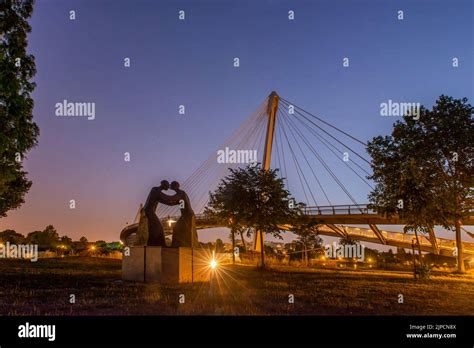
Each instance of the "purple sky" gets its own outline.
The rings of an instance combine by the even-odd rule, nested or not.
[[[22,207],[0,220],[0,229],[12,228],[24,234],[53,223],[61,235],[66,234],[75,239],[83,235],[90,239],[117,240],[122,227],[133,219],[140,203],[145,200],[148,190],[162,179],[183,181],[254,111],[272,90],[363,140],[389,133],[395,118],[379,116],[380,103],[388,100],[415,101],[431,107],[440,94],[473,99],[473,4],[470,0],[438,1],[206,1],[98,0],[69,1],[50,0],[36,2],[28,48],[35,55],[37,68],[34,117],[41,130],[38,147],[29,153],[24,165],[34,183]],[[96,102],[96,119],[55,116],[55,104],[64,100],[75,102]],[[355,177],[343,177],[358,201],[365,202],[368,191]],[[200,239],[206,241],[227,234],[220,231],[200,232]],[[331,191],[335,203],[348,203],[347,198]],[[342,67],[342,57],[350,57],[350,68]],[[179,9],[186,11],[186,21],[178,21]],[[186,115],[178,115],[179,104],[186,105]],[[295,10],[295,21],[288,21],[288,10]],[[131,68],[124,68],[124,57],[131,57]],[[452,68],[452,57],[459,57],[459,68]],[[76,210],[69,209],[69,199],[76,199]],[[405,20],[397,21],[397,12],[404,10]],[[239,57],[241,66],[233,68],[233,57]],[[76,21],[69,20],[69,10],[76,11]],[[124,162],[124,152],[131,152],[131,162]]]

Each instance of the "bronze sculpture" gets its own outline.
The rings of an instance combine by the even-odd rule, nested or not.
[[[180,207],[181,215],[173,229],[172,247],[196,247],[198,242],[196,227],[195,216],[194,211],[192,210],[189,198],[185,191],[181,190],[178,181],[173,181],[170,186],[176,193],[173,197],[176,204],[176,199]]]
[[[128,226],[122,230],[120,237],[121,241],[126,245],[141,246],[157,246],[166,247],[164,232],[163,227],[160,220],[156,214],[158,203],[162,203],[169,206],[180,205],[181,215],[173,229],[172,247],[194,247],[198,245],[198,241],[194,213],[191,207],[190,201],[185,191],[181,190],[179,183],[174,180],[170,187],[169,181],[163,180],[160,185],[151,189],[144,206],[139,210],[139,219],[138,224]],[[161,191],[167,190],[171,187],[176,193],[170,197]]]
[[[170,186],[169,182],[163,179],[160,186],[154,187],[151,189],[144,206],[143,210],[146,220],[146,222],[142,224],[142,228],[146,226],[148,236],[147,240],[146,245],[153,246],[166,246],[164,232],[163,227],[157,215],[156,214],[156,210],[159,202],[161,202],[167,199],[162,196],[167,196],[162,193],[163,190],[168,190]],[[142,221],[142,217],[141,215],[140,222]],[[140,230],[140,223],[139,224],[139,232]]]

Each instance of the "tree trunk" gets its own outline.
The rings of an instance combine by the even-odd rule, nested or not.
[[[305,257],[306,267],[310,266],[309,265],[309,253],[307,248],[306,247],[305,245]]]
[[[235,265],[235,228],[231,228],[232,242],[232,261]]]
[[[461,273],[465,273],[465,270],[463,256],[463,248],[461,236],[461,222],[457,219],[455,223],[456,235],[457,254],[458,272]]]
[[[422,261],[422,257],[421,246],[418,235],[417,229],[415,229],[415,235],[417,243],[418,251],[418,255],[419,255],[418,257],[420,265],[421,266],[423,262]]]
[[[243,252],[246,252],[246,245],[243,233],[243,229],[240,229],[240,234],[243,245]]]

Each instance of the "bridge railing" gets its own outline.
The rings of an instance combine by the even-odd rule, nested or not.
[[[388,240],[406,243],[410,245],[415,237],[413,234],[408,234],[401,232],[393,232],[381,231],[381,234]],[[376,235],[372,230],[363,228],[351,227],[353,228],[347,229],[348,235],[366,237],[377,239]],[[437,238],[437,243],[440,248],[453,250],[456,246],[456,241],[442,238]],[[428,237],[423,235],[419,235],[419,240],[421,245],[431,247],[431,242]],[[465,241],[463,244],[464,250],[466,252],[474,252],[474,243],[470,243]]]
[[[442,247],[449,249],[453,249],[456,248],[456,241],[454,240],[442,239],[438,239],[438,244],[441,248]]]
[[[302,210],[304,215],[335,215],[339,214],[343,215],[347,214],[348,215],[355,214],[353,215],[360,214],[376,214],[377,212],[369,207],[365,204],[360,204],[358,205],[342,205],[320,206],[312,206],[304,207]]]
[[[386,239],[389,240],[403,242],[410,244],[415,237],[411,234],[406,234],[402,232],[393,232],[381,231],[382,236]],[[355,235],[359,236],[377,238],[376,234],[372,230],[364,228],[350,227],[352,228],[346,230],[351,235]],[[419,236],[419,240],[421,245],[431,246],[430,240],[425,236]],[[451,245],[453,241],[445,241]],[[443,243],[445,242],[443,239]]]

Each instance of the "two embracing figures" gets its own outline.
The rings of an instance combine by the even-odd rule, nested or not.
[[[137,230],[135,228],[136,237],[134,245],[142,245],[166,247],[164,230],[160,220],[156,214],[156,210],[159,203],[171,206],[179,205],[181,216],[173,227],[172,243],[170,247],[198,247],[198,242],[195,219],[195,215],[191,207],[189,198],[185,191],[181,190],[178,181],[172,181],[171,186],[167,180],[162,180],[160,185],[151,189],[145,204],[140,212],[140,217]],[[176,192],[170,196],[164,193],[162,193],[170,189]],[[121,236],[122,241],[127,238],[126,234]],[[130,229],[129,233],[133,233]]]

